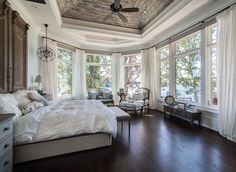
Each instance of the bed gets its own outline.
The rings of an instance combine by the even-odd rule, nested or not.
[[[58,155],[97,148],[109,146],[112,144],[112,137],[116,137],[117,125],[116,118],[114,112],[100,102],[95,100],[68,100],[66,101],[62,101],[58,103],[38,108],[25,115],[17,115],[13,121],[14,135],[13,133],[14,147],[14,163],[19,163]],[[16,104],[17,101],[7,99],[10,104]],[[22,96],[15,96],[15,98],[21,101],[26,97],[22,98]]]

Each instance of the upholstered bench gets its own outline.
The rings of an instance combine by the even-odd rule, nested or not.
[[[143,101],[123,101],[122,103],[121,101],[119,105],[120,109],[121,109],[127,112],[128,111],[134,111],[136,114],[139,110],[141,115],[142,113],[143,115],[143,109],[144,105]]]
[[[123,121],[128,121],[129,135],[130,137],[130,124],[131,116],[129,114],[118,107],[109,107],[114,113],[116,116],[118,122],[121,122],[121,128],[123,132]]]

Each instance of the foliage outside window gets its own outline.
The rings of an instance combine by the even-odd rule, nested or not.
[[[124,82],[125,90],[129,93],[127,94],[132,94],[137,88],[141,87],[141,55],[139,54],[128,54],[130,55],[125,55],[123,56],[124,62]]]
[[[208,36],[207,44],[207,48],[208,54],[207,52],[208,60],[209,78],[210,82],[209,83],[208,91],[209,89],[208,101],[208,105],[211,106],[216,106],[218,103],[217,83],[217,60],[216,55],[217,31],[217,27],[216,25],[212,25],[207,28]]]
[[[101,55],[88,54],[86,58],[87,65],[86,66],[86,82],[87,90],[104,88],[109,89],[111,90],[112,80],[112,74],[111,65],[112,59],[111,61],[111,56]]]
[[[166,46],[160,49],[160,57],[161,61],[160,68],[160,77],[161,93],[161,97],[165,97],[170,94],[169,89],[169,59],[170,51],[169,46],[170,45]]]
[[[175,48],[176,52],[175,52],[176,74],[176,96],[178,99],[182,99],[187,101],[199,103],[201,100],[201,91],[200,87],[201,81],[201,58],[200,54],[201,38],[201,33],[197,32],[180,40],[175,43]]]
[[[58,48],[58,55],[57,53],[58,61],[58,93],[59,91],[58,96],[61,97],[70,97],[72,94],[72,51],[71,51],[64,49]]]

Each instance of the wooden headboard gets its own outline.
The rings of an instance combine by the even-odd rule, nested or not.
[[[22,19],[17,11],[12,10],[9,3],[5,0],[0,0],[0,93],[11,92],[21,89],[27,88],[27,32],[29,27],[27,23]]]

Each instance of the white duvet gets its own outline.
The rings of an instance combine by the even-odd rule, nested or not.
[[[14,143],[17,144],[27,143],[48,140],[82,134],[87,133],[96,133],[98,132],[111,133],[115,138],[117,129],[117,123],[116,118],[114,112],[100,102],[95,100],[70,100],[68,101],[64,101],[59,103],[54,106],[49,106],[43,107],[24,116],[18,118],[14,120]]]

